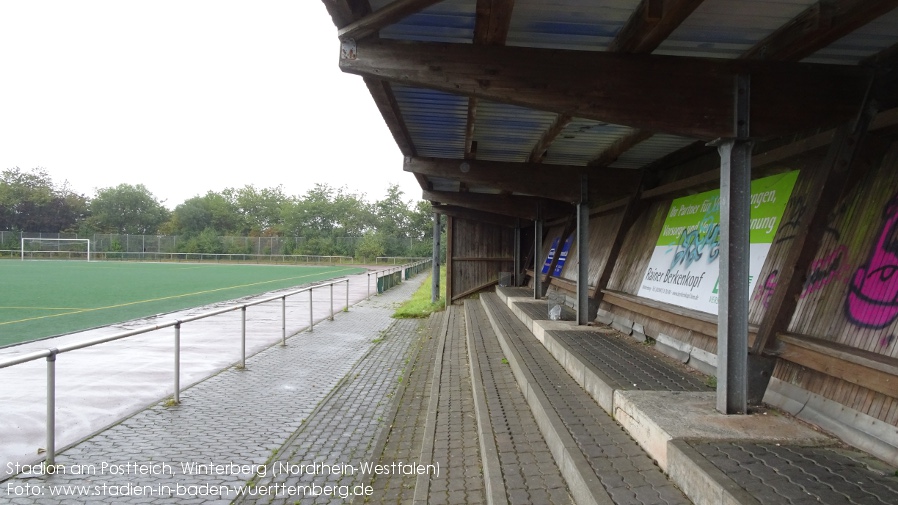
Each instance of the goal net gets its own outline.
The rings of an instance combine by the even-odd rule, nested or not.
[[[22,260],[29,259],[51,259],[74,260],[91,260],[91,250],[90,239],[71,239],[49,238],[21,238],[21,256]]]

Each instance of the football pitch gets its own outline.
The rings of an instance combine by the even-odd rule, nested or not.
[[[182,263],[146,263],[83,261],[32,261],[4,260],[0,263],[0,346],[23,342],[121,322],[137,318],[184,309],[363,272],[363,268],[340,266],[302,266]]]

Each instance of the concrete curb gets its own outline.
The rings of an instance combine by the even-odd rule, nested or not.
[[[523,360],[508,336],[499,323],[488,302],[489,295],[482,295],[481,300],[487,315],[499,340],[500,345],[510,365],[514,375],[529,405],[538,425],[569,488],[575,503],[583,505],[613,505],[612,500],[594,473],[561,419],[552,407],[544,393],[528,370],[523,365]]]
[[[471,356],[471,351],[474,347],[472,325],[472,317],[469,312],[469,304],[477,302],[469,300],[465,302],[466,335],[469,357],[469,362],[474,400],[474,408],[477,421],[485,489],[486,504],[495,505],[508,503],[501,467],[484,389],[479,362]]]
[[[668,446],[669,478],[697,505],[761,505],[759,501],[746,491],[692,447],[685,440],[670,440]]]
[[[443,356],[445,347],[446,335],[448,331],[450,306],[444,313],[439,332],[439,339],[436,350],[434,366],[424,433],[420,455],[419,463],[426,465],[432,463],[435,440],[435,434],[438,408]],[[414,497],[414,504],[426,505],[428,501],[430,476],[424,473],[417,475]]]

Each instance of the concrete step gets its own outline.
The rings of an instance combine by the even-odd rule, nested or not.
[[[516,382],[512,371],[482,306],[477,300],[467,300],[464,305],[472,381],[478,424],[478,437],[480,441],[487,500],[491,503],[530,504],[572,504],[572,499],[563,477]]]
[[[558,466],[567,482],[575,502],[579,504],[684,504],[690,502],[668,479],[632,438],[580,387],[525,326],[495,294],[483,294],[480,300],[511,368]]]

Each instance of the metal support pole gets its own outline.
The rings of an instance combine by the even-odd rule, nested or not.
[[[309,308],[310,319],[309,332],[313,331],[314,324],[313,305],[313,288],[309,288],[309,292],[310,298],[309,296],[310,310]]]
[[[542,234],[543,223],[539,212],[537,212],[537,218],[534,222],[534,274],[533,279],[534,295],[534,299],[541,300],[542,291],[541,272],[539,263],[541,258]]]
[[[247,308],[244,304],[241,311],[242,316],[241,345],[241,368],[245,369],[246,363],[246,314]]]
[[[439,213],[433,212],[433,230],[432,275],[431,303],[437,303],[440,299],[440,262],[441,218]]]
[[[282,302],[281,306],[282,318],[282,346],[286,346],[286,295],[281,298]]]
[[[520,219],[518,219],[514,230],[514,244],[513,248],[514,260],[514,267],[513,286],[517,287],[521,285],[521,234]]]
[[[330,315],[329,320],[333,321],[334,319],[334,303],[333,288],[333,284],[332,282],[329,286],[330,294]]]
[[[349,280],[347,277],[346,282],[346,300],[345,311],[348,312],[350,307],[349,302]]]
[[[52,348],[46,359],[47,363],[47,412],[46,455],[45,465],[55,465],[55,368],[56,356],[58,352],[56,348]]]
[[[749,137],[749,76],[738,76],[736,82],[736,138],[722,141],[718,147],[721,160],[720,201],[720,262],[718,332],[717,396],[716,407],[719,412],[726,414],[747,414],[748,378],[748,339],[750,204],[751,161],[752,143]]]
[[[371,273],[369,272],[367,275],[367,299],[370,299],[370,277]]]
[[[180,396],[180,338],[181,322],[177,321],[174,327],[174,386],[173,399],[176,404],[180,403],[179,394]]]
[[[588,176],[584,173],[581,177],[581,199],[577,206],[577,243],[578,265],[577,288],[577,319],[578,325],[588,325],[589,315],[589,216],[588,191]]]

